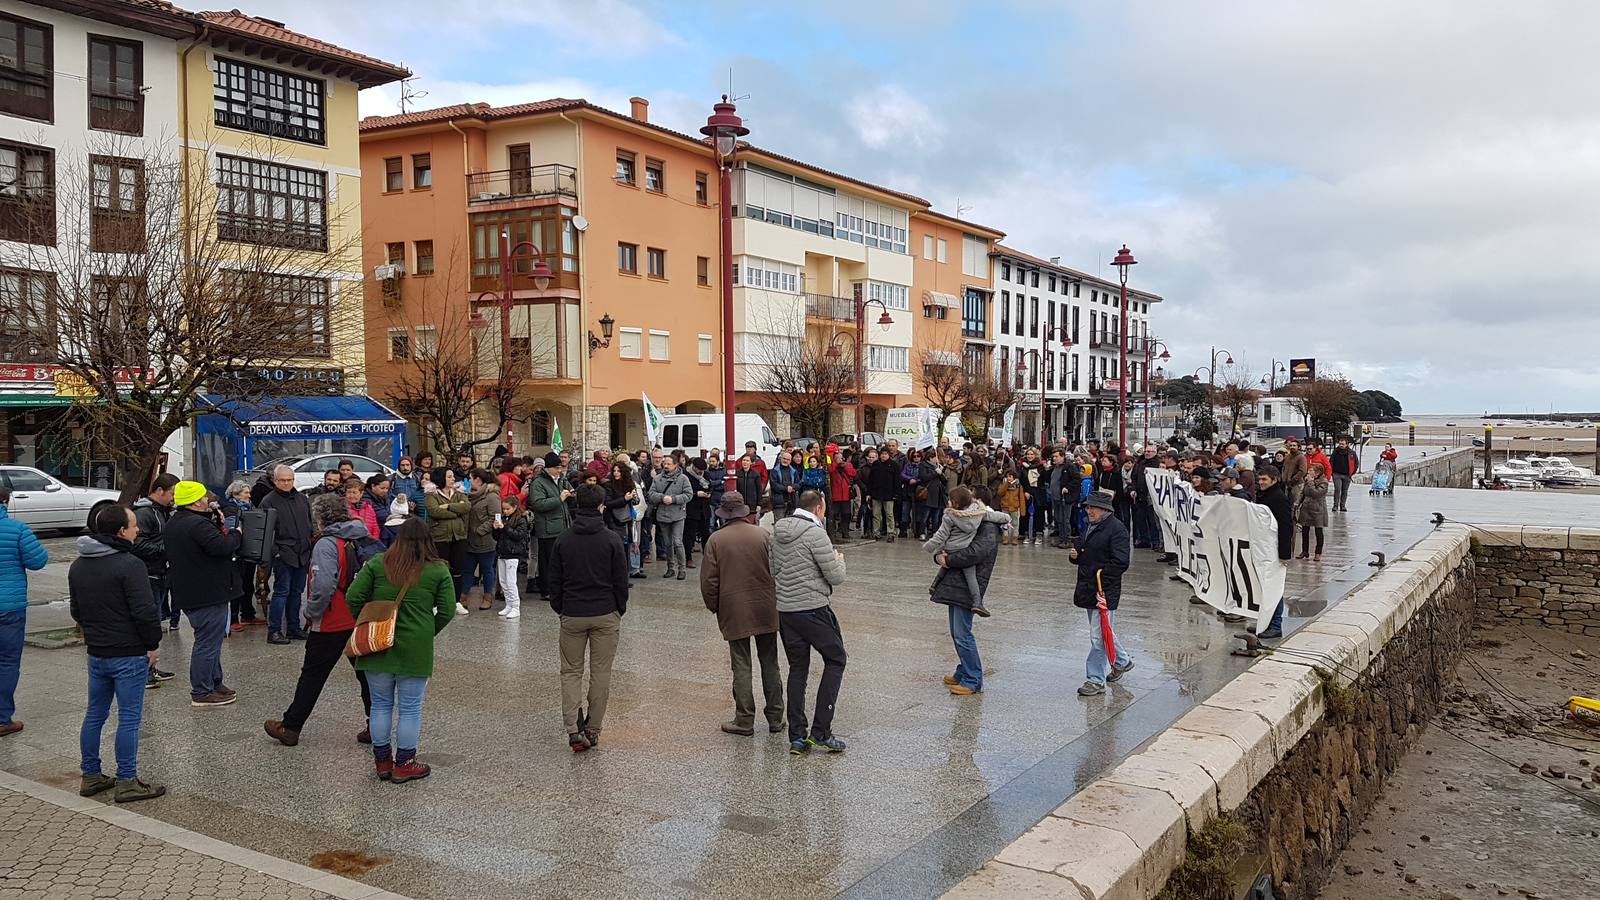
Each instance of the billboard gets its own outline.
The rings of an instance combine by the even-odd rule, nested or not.
[[[1315,358],[1289,359],[1289,380],[1291,384],[1306,383],[1314,381],[1316,376]]]

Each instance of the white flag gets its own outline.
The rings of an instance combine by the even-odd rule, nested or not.
[[[1003,420],[1001,445],[1009,449],[1013,441],[1013,427],[1018,404],[1014,401],[1005,412]]]
[[[655,405],[651,403],[647,394],[642,393],[644,416],[644,424],[648,445],[652,448],[658,446],[662,420],[662,415]]]

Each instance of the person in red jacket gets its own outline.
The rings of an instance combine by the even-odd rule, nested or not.
[[[1308,442],[1307,463],[1309,467],[1319,467],[1323,469],[1325,478],[1331,480],[1334,473],[1333,467],[1319,440],[1313,438]]]
[[[521,495],[524,470],[524,462],[521,457],[507,455],[502,460],[501,469],[498,479],[499,493],[502,498],[517,497]]]
[[[835,539],[848,539],[852,517],[851,489],[856,476],[856,470],[851,461],[851,452],[847,449],[839,451],[832,457],[833,461],[827,466],[830,488],[829,518],[832,526],[830,530]]]
[[[1397,451],[1392,444],[1385,443],[1385,448],[1380,455],[1381,459],[1392,463],[1396,461],[1398,455]]]

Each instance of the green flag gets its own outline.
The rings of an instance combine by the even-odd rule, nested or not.
[[[659,437],[662,421],[662,415],[655,405],[651,403],[647,394],[641,393],[644,413],[644,425],[649,446],[653,447],[659,444]]]
[[[551,442],[551,447],[552,451],[559,454],[564,451],[564,442],[560,430],[558,421],[553,423],[553,428]]]

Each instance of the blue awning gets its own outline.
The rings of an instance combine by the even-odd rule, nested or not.
[[[251,437],[301,438],[403,435],[406,424],[403,419],[381,404],[366,396],[292,396],[270,397],[248,402],[211,394],[205,401],[222,415],[200,417],[201,430],[220,430],[223,422],[231,430],[232,422],[241,422],[244,436]]]

